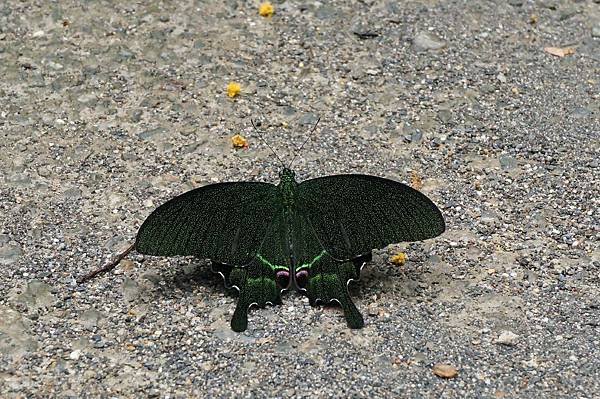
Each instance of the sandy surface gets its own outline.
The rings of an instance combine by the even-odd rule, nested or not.
[[[0,8],[0,398],[67,397],[229,397],[600,398],[600,156],[600,4],[596,1],[377,1],[276,1],[274,17],[260,18],[255,1],[193,2],[43,2],[4,0]],[[311,308],[304,297],[286,294],[283,306],[252,311],[248,331],[234,334],[228,325],[236,300],[209,271],[207,262],[190,258],[157,258],[132,254],[115,272],[78,287],[73,278],[98,266],[131,243],[142,220],[158,205],[181,192],[212,182],[239,180],[276,181],[280,164],[252,131],[249,118],[261,120],[265,138],[285,161],[290,159],[319,115],[320,125],[294,165],[300,179],[345,172],[368,173],[423,185],[421,189],[443,210],[449,230],[442,236],[426,242],[394,245],[376,252],[352,293],[367,322],[364,330],[349,330],[338,308]],[[457,377],[445,380],[433,374],[433,365],[446,363],[458,369]],[[248,136],[249,150],[233,150],[230,137],[239,133]],[[231,100],[225,90],[230,80],[241,83],[242,94]],[[560,57],[544,51],[544,47],[572,48],[575,53]],[[400,250],[410,259],[402,268],[389,261]]]

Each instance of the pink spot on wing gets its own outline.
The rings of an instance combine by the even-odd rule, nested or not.
[[[281,270],[276,272],[276,280],[278,285],[282,288],[286,288],[289,284],[289,282],[290,276],[288,271]]]
[[[299,288],[306,288],[308,281],[308,276],[309,274],[307,270],[301,270],[296,273],[296,282]]]

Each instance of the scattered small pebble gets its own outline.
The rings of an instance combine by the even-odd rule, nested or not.
[[[0,397],[251,397],[298,397],[531,397],[593,397],[600,389],[599,297],[598,202],[598,90],[599,0],[441,1],[271,1],[275,14],[261,17],[258,1],[182,2],[87,2],[80,8],[66,2],[3,0],[0,5]],[[361,330],[349,330],[339,305],[311,307],[306,298],[292,292],[283,293],[283,306],[250,309],[248,330],[238,334],[229,328],[237,294],[224,288],[221,278],[210,273],[208,261],[191,257],[155,257],[132,252],[113,271],[81,285],[74,279],[104,264],[134,241],[138,228],[154,208],[184,191],[212,183],[232,181],[277,182],[281,166],[298,154],[292,166],[299,181],[340,173],[361,173],[388,177],[420,189],[439,206],[446,220],[447,232],[437,238],[378,249],[349,291],[366,324]],[[230,139],[235,133],[244,136],[251,146],[236,150]],[[411,260],[400,267],[389,260],[399,250]],[[402,223],[373,225],[377,234],[402,227]],[[428,370],[438,361],[448,367],[442,376]],[[226,91],[230,81],[241,85],[233,98]],[[196,221],[201,231],[207,223],[216,228],[218,221]],[[280,159],[259,138],[259,132]]]
[[[454,378],[458,376],[458,369],[452,365],[439,363],[433,366],[433,373],[437,376],[441,378],[449,379]]]
[[[439,50],[444,48],[447,46],[446,42],[442,40],[434,35],[428,32],[420,32],[413,38],[413,45],[417,51]]]
[[[518,343],[519,336],[511,331],[507,330],[508,331],[502,331],[498,337],[495,342],[502,345],[509,346],[514,346]]]

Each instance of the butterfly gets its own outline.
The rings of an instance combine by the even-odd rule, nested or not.
[[[186,192],[161,205],[149,215],[140,228],[133,248],[139,253],[160,256],[192,256],[212,260],[212,270],[222,275],[226,285],[239,290],[239,298],[231,322],[232,329],[239,332],[247,329],[249,307],[282,304],[282,291],[294,290],[307,296],[311,305],[339,303],[350,328],[364,327],[364,319],[350,297],[347,286],[351,280],[358,280],[361,269],[371,258],[371,251],[395,243],[425,240],[439,235],[446,229],[442,213],[431,200],[417,190],[396,181],[370,175],[354,174],[333,175],[297,182],[294,171],[284,166],[279,175],[278,185],[260,182],[231,182],[211,184]]]
[[[281,294],[290,289],[307,296],[311,306],[335,302],[342,307],[349,328],[362,328],[365,320],[349,296],[348,283],[359,279],[361,270],[372,257],[372,250],[383,248],[392,243],[419,241],[435,237],[445,232],[445,223],[441,212],[429,198],[411,187],[389,179],[364,174],[345,174],[322,177],[298,182],[291,167],[296,157],[286,166],[259,133],[261,139],[283,165],[277,185],[260,182],[231,182],[211,184],[186,192],[164,203],[150,214],[139,229],[135,242],[112,262],[81,277],[77,282],[82,283],[111,270],[133,249],[142,254],[161,256],[192,256],[212,260],[211,270],[222,276],[226,286],[237,289],[239,297],[231,322],[232,330],[239,332],[247,330],[249,309],[253,306],[263,307],[282,303]],[[296,155],[302,150],[319,122],[319,118]],[[259,132],[253,120],[254,129]]]

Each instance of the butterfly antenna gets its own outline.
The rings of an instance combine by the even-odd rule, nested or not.
[[[318,124],[320,120],[320,116],[317,121],[309,133],[308,136],[300,147],[296,152],[295,156],[294,157],[290,163],[288,167],[290,170],[294,162],[306,144],[310,139]]]
[[[256,132],[258,136],[264,144],[268,147],[278,160],[281,164],[281,165],[285,167],[285,165],[284,163],[278,155],[273,149],[266,141],[256,126],[253,119],[251,119],[251,121],[252,125]]]

